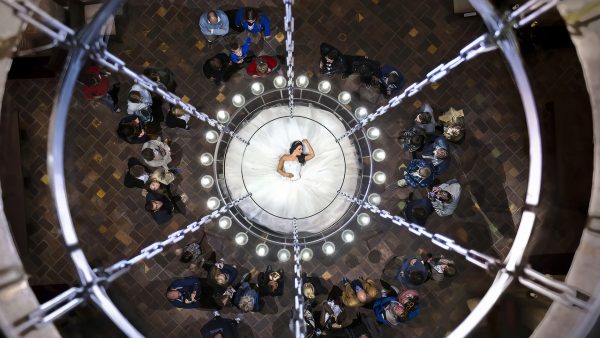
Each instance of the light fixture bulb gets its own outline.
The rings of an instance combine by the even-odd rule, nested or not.
[[[300,253],[301,259],[304,261],[310,261],[313,257],[313,253],[312,249],[306,247],[302,249]]]
[[[375,149],[372,154],[373,160],[377,162],[381,162],[381,161],[385,160],[386,156],[385,150],[377,148],[379,149]]]
[[[264,91],[264,86],[262,83],[258,82],[254,82],[251,86],[251,92],[255,95],[259,95],[263,93]]]
[[[247,244],[248,240],[248,237],[246,233],[240,232],[235,235],[234,239],[237,245],[243,246],[243,245]]]
[[[321,92],[326,94],[326,93],[330,92],[331,88],[331,84],[329,81],[325,80],[322,81],[318,83],[318,90]]]
[[[343,104],[347,104],[350,103],[351,99],[352,98],[350,93],[346,91],[343,91],[339,93],[338,97],[338,101]]]
[[[327,241],[323,244],[322,249],[322,251],[327,255],[332,255],[335,251],[335,245],[333,242]]]
[[[211,210],[216,210],[220,205],[220,200],[216,197],[210,197],[207,201],[207,207]]]
[[[200,183],[202,187],[208,189],[212,187],[214,183],[214,180],[212,176],[208,175],[204,175],[200,180]]]
[[[230,115],[227,111],[223,110],[221,110],[217,112],[216,117],[219,123],[225,123],[229,122],[230,116]]]
[[[341,235],[342,239],[345,243],[349,243],[354,241],[355,236],[353,231],[348,229],[349,230],[344,230]]]
[[[200,163],[204,166],[208,166],[212,164],[213,162],[213,156],[209,153],[203,153],[200,157]]]
[[[291,256],[291,254],[289,250],[284,248],[282,249],[280,249],[277,254],[278,260],[281,262],[285,262],[289,260]]]
[[[308,86],[309,82],[309,80],[307,76],[305,75],[301,75],[296,78],[296,86],[301,88],[305,88]]]
[[[287,83],[287,81],[285,77],[280,75],[274,78],[273,83],[274,87],[280,89],[285,87]]]
[[[216,131],[212,130],[210,130],[206,132],[205,137],[206,141],[210,143],[213,143],[217,142],[219,135]]]
[[[362,213],[358,215],[357,220],[358,224],[361,226],[367,226],[369,223],[370,225],[370,218],[369,214],[366,213]]]
[[[235,94],[232,98],[232,103],[235,107],[239,107],[238,108],[244,105],[245,101],[245,97],[241,94]]]
[[[381,197],[380,195],[376,193],[373,193],[368,196],[368,202],[371,204],[376,206],[380,204],[381,202]]]
[[[359,120],[361,120],[365,118],[368,114],[368,112],[366,108],[364,107],[357,107],[355,111],[355,117]]]
[[[385,183],[386,179],[386,175],[385,173],[381,171],[378,171],[374,173],[373,177],[373,181],[377,184],[381,184]]]
[[[379,128],[375,127],[369,127],[367,131],[367,137],[371,140],[375,140],[379,138],[381,133]]]
[[[256,247],[256,253],[259,257],[263,257],[267,255],[269,251],[269,247],[264,243],[259,243]]]
[[[226,216],[223,216],[219,219],[218,224],[221,229],[222,229],[226,230],[230,228],[232,224],[232,221],[230,217]]]

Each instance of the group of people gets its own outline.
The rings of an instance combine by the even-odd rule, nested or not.
[[[394,326],[413,319],[420,313],[418,288],[428,280],[439,282],[456,274],[455,263],[442,255],[434,256],[420,248],[416,255],[395,257],[383,271],[383,275],[389,282],[360,276],[351,280],[343,276],[340,283],[329,288],[324,287],[325,282],[317,276],[302,275],[302,294],[304,298],[304,317],[308,338],[322,335],[338,337],[381,337],[381,325]],[[265,306],[265,297],[278,297],[283,295],[286,281],[292,282],[293,275],[286,275],[283,269],[274,270],[270,265],[264,271],[257,274],[255,268],[240,277],[237,265],[225,263],[224,259],[217,260],[214,250],[207,259],[200,240],[188,244],[181,250],[180,261],[189,265],[191,271],[201,267],[205,270],[205,277],[190,276],[173,280],[166,290],[166,298],[175,307],[188,309],[197,308],[214,311],[215,318],[207,323],[202,331],[204,337],[215,337],[215,333],[231,330],[237,330],[241,315],[232,320],[222,318],[219,311],[234,307],[242,313],[253,312],[261,312]]]
[[[411,188],[415,191],[426,189],[421,198],[412,198],[413,194],[411,193],[404,212],[406,218],[413,223],[424,225],[428,216],[434,212],[439,216],[444,217],[452,215],[458,206],[461,194],[461,186],[456,178],[450,178],[442,184],[440,180],[449,170],[451,162],[451,150],[450,143],[459,144],[464,137],[464,115],[462,111],[452,109],[436,118],[432,107],[428,104],[424,104],[416,114],[413,126],[400,132],[398,140],[404,150],[412,155],[412,159],[402,174],[403,178],[398,181],[398,186],[405,188]]]
[[[385,268],[383,275],[393,283],[360,276],[351,280],[345,277],[328,290],[318,276],[302,275],[302,290],[305,302],[304,315],[308,337],[323,335],[346,337],[381,337],[381,329],[378,324],[394,326],[420,315],[418,287],[429,280],[441,281],[456,274],[454,262],[442,256],[433,256],[422,251],[411,257],[396,257],[392,268]],[[139,155],[129,158],[123,184],[129,188],[139,188],[145,199],[145,208],[159,224],[167,223],[176,212],[184,213],[187,195],[175,193],[172,184],[180,174],[180,170],[172,166],[170,140],[161,136],[162,127],[189,129],[189,116],[182,108],[174,106],[165,107],[161,98],[139,84],[133,84],[127,95],[126,115],[120,120],[117,130],[118,137],[129,144],[142,144]],[[206,272],[205,277],[190,276],[173,280],[165,294],[169,303],[178,308],[200,308],[214,310],[215,317],[203,326],[201,331],[204,337],[237,337],[239,319],[223,319],[218,311],[233,306],[241,312],[261,312],[265,304],[264,298],[283,296],[287,276],[282,269],[274,270],[268,265],[264,272],[239,275],[237,266],[217,259],[215,252],[207,259],[199,240],[184,246],[179,260],[193,268],[202,267]],[[436,119],[432,106],[425,104],[417,113],[412,127],[401,132],[398,141],[413,157],[397,185],[428,190],[422,198],[408,200],[404,213],[409,221],[420,224],[433,212],[442,217],[453,214],[460,200],[461,186],[455,178],[440,184],[439,179],[450,167],[451,150],[448,143],[460,143],[464,135],[464,114],[452,108]],[[244,68],[250,77],[264,77],[279,69],[282,57],[255,54],[251,47],[271,37],[271,24],[269,18],[257,8],[245,7],[230,11],[211,10],[200,15],[199,28],[210,46],[219,39],[232,37],[228,53],[218,53],[204,62],[204,75],[217,85],[227,81],[235,72]],[[399,94],[403,88],[405,78],[395,67],[361,56],[343,54],[330,44],[321,43],[319,71],[327,76],[358,74],[366,87],[375,87],[388,99]],[[120,83],[110,84],[110,74],[94,63],[82,70],[80,77],[85,97],[106,104],[114,113],[120,113],[119,97]],[[174,92],[177,85],[173,72],[166,68],[146,68],[143,74],[166,90]]]
[[[175,212],[186,213],[184,204],[187,200],[187,194],[174,194],[172,184],[180,173],[178,168],[170,166],[172,159],[171,155],[170,140],[166,138],[161,138],[162,127],[188,129],[190,116],[180,107],[169,106],[165,118],[163,101],[161,97],[152,93],[142,85],[136,83],[130,89],[127,96],[126,115],[120,119],[116,132],[118,137],[126,143],[142,145],[138,155],[128,159],[127,166],[123,180],[124,185],[129,188],[141,188],[141,193],[145,198],[145,208],[160,225],[169,221]],[[94,62],[84,67],[79,77],[86,98],[99,102],[107,106],[115,113],[121,113],[119,102],[120,83],[110,84],[110,74]],[[168,68],[146,68],[143,74],[167,91],[175,92],[177,85],[174,75]]]
[[[250,7],[243,7],[236,10],[225,11],[217,9],[203,13],[200,17],[199,24],[201,32],[210,46],[216,40],[229,38],[228,51],[219,53],[211,57],[204,63],[203,69],[204,75],[218,86],[230,79],[233,74],[242,69],[251,77],[264,77],[279,69],[281,57],[268,55],[256,55],[252,48],[253,44],[261,47],[265,39],[271,39],[271,24],[269,18],[258,9]]]

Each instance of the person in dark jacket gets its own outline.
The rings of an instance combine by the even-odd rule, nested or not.
[[[421,198],[408,201],[404,210],[405,217],[409,222],[424,226],[429,215],[431,215],[434,210],[431,202],[429,198]]]
[[[174,206],[173,202],[165,195],[153,191],[149,191],[146,196],[146,203],[145,207],[146,211],[150,212],[155,221],[159,224],[163,224],[169,221],[173,216],[174,210]]]
[[[167,114],[166,120],[165,122],[168,128],[179,128],[189,130],[189,125],[190,115],[185,112],[181,107],[175,106],[171,106]]]
[[[201,333],[203,338],[238,338],[240,337],[238,325],[238,320],[227,319],[222,317],[218,312],[215,312],[215,317],[205,324],[201,329]]]
[[[145,184],[149,180],[151,172],[149,168],[143,164],[139,159],[133,157],[128,159],[128,163],[127,164],[128,168],[124,176],[123,184],[128,188],[144,188]]]
[[[403,87],[405,82],[404,77],[400,71],[394,67],[386,64],[382,66],[378,75],[374,80],[378,83],[380,91],[386,99],[396,96],[400,93]]]
[[[338,49],[327,43],[321,43],[320,48],[321,59],[319,66],[321,74],[332,76],[336,74],[341,74],[345,77],[349,76],[353,71],[352,67],[353,59],[350,57],[341,53]]]
[[[421,150],[422,149],[426,139],[426,134],[424,130],[420,128],[415,127],[411,127],[411,128],[401,131],[397,139],[401,146],[403,150],[413,153]]]
[[[144,69],[143,74],[155,82],[165,89],[171,92],[175,92],[177,85],[174,73],[169,69],[165,67],[161,68],[154,68],[151,67]]]
[[[427,267],[421,259],[417,257],[411,257],[409,258],[405,258],[401,267],[397,272],[395,278],[399,282],[406,287],[414,288],[422,284],[429,279],[429,271]]]
[[[169,286],[166,293],[166,297],[173,306],[180,308],[196,308],[200,307],[200,303],[198,300],[201,293],[201,288],[199,279],[195,277],[188,277],[174,280]]]
[[[432,142],[424,145],[423,150],[418,157],[424,159],[429,160],[432,162],[434,170],[434,175],[439,175],[449,170],[450,162],[449,145],[444,137],[438,137]]]
[[[127,115],[120,120],[117,131],[118,136],[123,140],[128,143],[133,144],[138,144],[148,142],[149,138],[145,131],[145,123],[141,121],[139,117],[135,115]]]
[[[364,314],[360,313],[358,316],[350,326],[345,329],[345,337],[352,338],[381,338],[382,334],[381,329],[374,320]]]
[[[402,187],[407,186],[407,185],[413,188],[423,188],[428,187],[432,185],[435,177],[432,163],[428,160],[422,159],[412,159],[409,163],[405,172],[404,173],[404,179],[399,181],[398,185]]]
[[[203,66],[203,70],[204,74],[207,78],[211,80],[218,86],[223,82],[227,82],[234,73],[240,69],[237,65],[232,65],[230,59],[228,55],[224,53],[219,53],[206,61]]]
[[[237,290],[234,296],[233,300],[233,304],[237,307],[243,312],[260,312],[264,304],[261,301],[259,293],[255,286],[247,282],[243,282]]]
[[[283,269],[279,269],[278,271],[273,271],[270,264],[264,272],[259,273],[258,278],[258,283],[259,291],[261,296],[279,296],[283,295],[284,285],[285,278]]]
[[[315,276],[309,276],[305,273],[302,274],[303,291],[304,301],[308,304],[315,305],[316,297],[320,295],[324,295],[328,294],[328,290],[323,286],[319,277]]]

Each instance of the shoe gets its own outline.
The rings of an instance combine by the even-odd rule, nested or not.
[[[219,317],[221,316],[220,312],[215,310],[215,311],[212,312],[213,316],[215,317]]]
[[[345,285],[349,283],[349,282],[348,278],[344,276],[341,281],[343,285]]]
[[[184,193],[180,195],[181,199],[182,202],[185,203],[189,200],[189,198],[187,194]]]
[[[176,175],[180,175],[181,173],[181,169],[177,168],[169,168],[168,170],[172,173]]]
[[[118,106],[114,106],[113,109],[114,112],[117,113],[121,113],[121,110]]]
[[[405,179],[401,179],[397,181],[397,185],[402,188],[402,187],[406,187],[408,184]]]
[[[244,319],[244,315],[241,313],[237,315],[234,319],[238,324]]]

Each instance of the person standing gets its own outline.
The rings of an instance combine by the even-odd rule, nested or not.
[[[250,49],[251,40],[250,37],[247,37],[244,44],[242,46],[237,42],[232,43],[230,46],[230,59],[232,63],[240,65],[244,63],[248,63],[252,60],[253,53]]]
[[[150,167],[157,168],[162,167],[168,170],[168,165],[171,161],[171,153],[170,148],[165,142],[161,142],[160,137],[155,140],[151,140],[145,143],[142,148],[142,155],[146,163]]]
[[[450,165],[449,146],[445,138],[443,137],[437,137],[434,141],[425,145],[422,152],[418,157],[424,159],[430,160],[432,162],[434,170],[434,174],[437,176],[448,171]]]
[[[174,280],[169,286],[166,293],[166,297],[172,305],[178,308],[196,308],[200,307],[200,303],[198,302],[201,292],[200,282],[198,278],[194,277],[187,277]]]
[[[238,338],[240,337],[238,325],[240,320],[241,319],[237,318],[235,320],[223,318],[218,311],[213,311],[214,317],[201,328],[201,333],[203,338]]]
[[[453,179],[432,188],[428,195],[434,210],[438,216],[444,217],[452,215],[458,205],[461,192],[461,188],[460,183],[455,179]]]
[[[261,33],[265,39],[269,39],[271,35],[271,26],[269,18],[265,15],[259,12],[257,9],[249,7],[241,7],[236,13],[235,22],[235,26],[244,28],[252,37],[255,42],[261,39]]]
[[[83,84],[83,92],[85,97],[90,100],[97,100],[109,107],[114,113],[120,113],[121,111],[118,105],[118,96],[120,88],[120,83],[115,83],[109,91],[110,86],[108,77],[110,74],[102,69],[98,64],[92,63],[83,69],[79,76],[78,81]]]
[[[201,14],[199,21],[199,25],[201,32],[204,36],[210,45],[218,38],[224,36],[229,33],[229,21],[228,17],[224,11],[220,10],[211,10]]]

